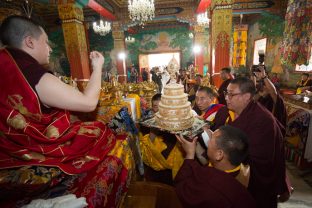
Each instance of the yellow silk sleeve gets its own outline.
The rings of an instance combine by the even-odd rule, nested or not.
[[[159,136],[158,135],[152,143],[149,137],[149,134],[140,137],[140,146],[142,154],[143,162],[150,167],[157,171],[161,170],[170,169],[172,170],[172,174],[173,178],[175,177],[178,171],[182,165],[184,160],[182,147],[178,144],[176,144],[170,153],[167,159],[165,159],[161,153],[161,152],[167,148],[166,144],[163,142],[163,138]]]
[[[163,142],[163,146],[162,144],[162,138],[158,137],[156,137],[154,143],[152,143],[149,137],[149,134],[147,134],[141,137],[140,138],[140,145],[142,156],[143,162],[148,166],[152,168],[157,171],[161,170],[170,169],[171,169],[166,160],[161,153],[161,151],[167,147]]]

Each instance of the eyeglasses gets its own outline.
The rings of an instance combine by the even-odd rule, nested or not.
[[[225,97],[229,97],[227,98],[232,99],[234,96],[244,94],[242,93],[230,93],[226,91],[223,91]]]

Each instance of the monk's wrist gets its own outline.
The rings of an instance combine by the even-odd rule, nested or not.
[[[189,159],[193,160],[195,158],[195,154],[187,154],[185,157],[185,159]]]

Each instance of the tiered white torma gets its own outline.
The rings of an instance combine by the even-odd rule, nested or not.
[[[178,131],[187,129],[192,127],[194,120],[193,115],[191,111],[191,104],[188,100],[188,97],[186,93],[184,93],[184,89],[183,85],[171,82],[165,86],[164,91],[159,104],[159,110],[156,114],[156,121],[159,126],[163,129],[170,131]]]

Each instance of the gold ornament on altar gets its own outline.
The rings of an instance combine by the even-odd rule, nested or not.
[[[127,96],[129,94],[136,94],[140,96],[145,98],[149,105],[150,106],[152,96],[157,92],[157,85],[153,82],[128,83],[124,84],[118,83],[115,77],[113,75],[111,82],[102,82],[101,94],[100,95],[100,106],[107,106],[117,104],[119,104],[123,102],[122,97],[123,95]]]
[[[144,97],[147,102],[149,108],[150,106],[151,108],[151,103],[152,97],[156,94],[158,89],[158,85],[154,82],[143,82],[141,83],[143,90],[144,94],[143,98]]]
[[[103,82],[102,85],[100,96],[100,104],[101,106],[106,105],[117,105],[123,102],[122,98],[123,92],[123,85],[117,82],[117,80],[115,76],[112,76],[111,82],[110,83],[106,82]]]

